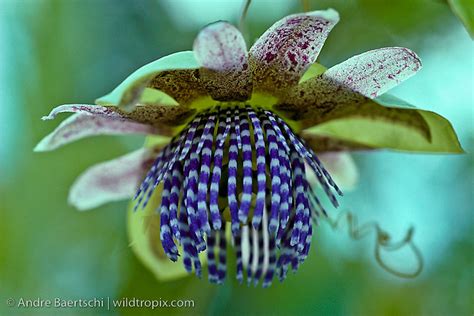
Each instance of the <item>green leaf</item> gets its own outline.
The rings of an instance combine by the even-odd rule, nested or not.
[[[448,4],[450,5],[451,9],[454,13],[462,22],[472,38],[474,38],[474,2],[471,0],[448,0]]]
[[[404,110],[407,118],[414,116],[421,116],[426,124],[428,134],[409,124],[405,124],[399,119],[396,121],[390,120],[390,117],[368,116],[357,115],[357,111],[346,116],[340,116],[305,130],[305,134],[320,135],[364,145],[375,148],[382,148],[412,152],[455,153],[462,153],[464,152],[453,128],[449,121],[443,117],[433,112],[424,110],[417,109],[408,103],[395,97],[386,94],[374,100],[367,101],[374,106],[380,106],[400,109]]]
[[[200,68],[192,51],[185,51],[176,53],[163,57],[140,68],[134,72],[129,76],[110,93],[96,100],[96,104],[103,105],[116,105],[127,110],[132,110],[135,103],[142,100],[143,92],[146,92],[145,98],[153,98],[155,103],[157,99],[170,105],[177,105],[176,101],[165,93],[155,89],[146,88],[146,86],[151,79],[161,72],[173,70],[195,69]]]

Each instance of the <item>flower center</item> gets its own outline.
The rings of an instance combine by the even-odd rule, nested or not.
[[[294,271],[308,254],[312,233],[312,221],[321,213],[326,213],[315,193],[314,187],[310,186],[306,178],[307,165],[333,204],[337,207],[337,200],[332,190],[342,194],[316,156],[280,117],[267,110],[248,106],[234,106],[226,107],[216,106],[197,115],[159,154],[136,194],[136,207],[146,206],[156,187],[162,185],[161,204],[158,210],[160,214],[160,236],[164,251],[171,260],[176,261],[179,255],[175,240],[181,243],[185,268],[190,272],[194,268],[197,275],[201,276],[201,265],[198,254],[207,248],[209,278],[211,282],[221,283],[225,279],[226,267],[226,229],[230,229],[237,260],[237,279],[243,281],[243,271],[246,266],[248,282],[258,283],[263,275],[263,286],[270,285],[276,271],[281,280],[285,279],[290,263]]]

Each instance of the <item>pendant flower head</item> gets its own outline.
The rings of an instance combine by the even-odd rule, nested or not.
[[[355,149],[389,148],[403,150],[441,152],[457,152],[461,150],[449,122],[434,113],[415,109],[393,97],[375,98],[415,73],[422,67],[419,59],[411,50],[396,47],[377,49],[354,57],[327,70],[315,62],[326,38],[340,18],[332,9],[288,16],[276,23],[260,37],[248,52],[243,37],[236,28],[225,22],[218,22],[205,27],[195,39],[193,51],[173,54],[140,68],[108,95],[97,100],[97,105],[63,105],[56,108],[44,119],[51,119],[61,112],[75,113],[36,146],[37,151],[51,150],[77,139],[92,135],[137,133],[151,135],[145,148],[118,159],[93,167],[80,177],[71,190],[70,202],[80,209],[92,208],[108,201],[122,199],[134,195],[134,210],[154,206],[158,227],[149,227],[144,235],[159,236],[164,253],[172,262],[181,257],[186,270],[201,275],[203,262],[207,261],[209,281],[222,283],[226,275],[227,247],[232,248],[236,258],[236,278],[242,282],[246,273],[247,282],[269,286],[275,274],[283,281],[290,266],[295,271],[308,255],[315,222],[321,214],[327,214],[320,199],[319,186],[333,206],[338,207],[337,196],[343,194],[316,154]],[[138,254],[150,264],[153,253]],[[339,161],[339,154],[332,153],[328,163]],[[320,186],[309,180],[308,175],[314,175]],[[157,241],[151,237],[143,241],[151,248],[150,240]]]

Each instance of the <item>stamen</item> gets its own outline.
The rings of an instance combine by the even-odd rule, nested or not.
[[[186,195],[185,204],[186,210],[188,214],[188,222],[190,226],[190,233],[192,237],[196,242],[196,246],[199,252],[205,250],[206,246],[200,228],[200,223],[197,212],[198,171],[197,171],[199,164],[199,157],[196,151],[204,126],[204,124],[201,120],[195,132],[198,135],[192,141],[189,158],[185,160],[184,170],[185,180],[184,187],[185,197]]]
[[[257,269],[258,261],[259,246],[258,245],[258,231],[253,227],[248,227],[251,232],[249,235],[250,248],[250,252],[249,261],[247,269],[247,284],[248,286],[252,283],[253,277]]]
[[[269,287],[276,273],[281,281],[286,278],[290,265],[294,273],[308,255],[313,231],[311,218],[315,224],[320,213],[327,214],[316,194],[315,188],[309,184],[306,178],[306,163],[310,167],[331,202],[337,207],[337,200],[331,189],[342,194],[315,154],[291,129],[281,118],[269,111],[248,107],[217,107],[202,113],[193,118],[187,127],[160,152],[137,191],[135,208],[146,207],[158,185],[162,185],[158,211],[160,215],[160,238],[165,254],[174,262],[182,251],[184,268],[200,277],[202,270],[199,253],[207,249],[208,278],[211,283],[223,283],[226,276],[227,237],[225,232],[230,228],[236,259],[236,278],[241,283],[246,273],[247,283],[257,285],[261,278],[263,287]],[[222,224],[222,218],[227,218],[226,212],[230,213],[230,225]],[[180,241],[181,249],[175,244]]]
[[[214,230],[220,230],[222,224],[218,204],[219,190],[219,186],[221,178],[221,172],[224,152],[223,147],[229,131],[230,127],[230,115],[230,111],[227,111],[226,116],[226,120],[224,123],[222,111],[219,117],[219,125],[217,135],[217,145],[214,153],[214,157],[210,190],[209,200],[212,225]]]
[[[162,244],[164,250],[166,254],[172,261],[176,261],[178,254],[178,250],[173,240],[172,234],[170,226],[170,214],[169,210],[170,204],[170,193],[172,185],[171,180],[171,173],[165,178],[164,182],[162,194],[162,198],[160,210],[160,237]]]
[[[153,180],[153,182],[159,172],[162,170],[164,164],[170,157],[171,149],[175,142],[173,140],[172,143],[164,148],[159,154],[150,170],[142,183],[135,196],[134,199],[139,199],[135,205],[134,210],[136,211],[141,204],[144,197],[147,193],[150,185]]]
[[[179,218],[179,224],[182,238],[183,258],[183,263],[185,268],[187,272],[192,272],[192,264],[197,260],[199,261],[195,244],[193,240],[190,236],[188,221],[186,211],[184,207],[184,199],[182,200]]]
[[[271,124],[269,120],[261,118],[263,127],[265,131],[267,138],[268,148],[270,159],[271,192],[271,206],[270,211],[271,213],[270,218],[270,222],[268,228],[268,233],[273,234],[277,231],[279,224],[279,213],[284,211],[285,215],[288,207],[287,202],[284,206],[281,200],[280,193],[281,182],[280,177],[280,170],[286,172],[286,170],[280,168],[280,164],[281,162],[279,158],[278,145],[276,140],[276,136],[275,132],[271,128]]]
[[[242,239],[240,235],[238,235],[234,237],[234,244],[236,256],[236,278],[240,284],[243,280],[243,266],[242,245]]]
[[[155,176],[161,169],[163,164],[166,159],[167,158],[163,159],[163,157],[167,157],[169,154],[171,145],[170,145],[163,147],[162,151],[160,151],[151,168],[147,174],[145,178],[141,184],[134,197],[134,199],[138,199],[137,198],[142,192],[146,192],[151,181],[152,178],[153,180]],[[136,207],[137,207],[141,204],[137,202]]]
[[[252,194],[252,178],[253,174],[252,165],[252,151],[250,133],[250,125],[245,113],[241,113],[240,122],[240,132],[242,136],[242,140],[243,172],[243,186],[242,193],[241,202],[238,215],[240,221],[244,224],[246,223],[251,204]]]
[[[277,135],[280,141],[284,146],[287,153],[291,152],[290,151],[289,145],[288,145],[284,135],[283,134],[275,118],[272,113],[273,112],[268,111],[264,111],[271,123],[273,128]]]
[[[238,108],[237,107],[234,111],[234,125],[236,138],[237,142],[237,146],[240,151],[242,148],[241,134],[240,125],[241,127],[240,118],[240,109]]]
[[[294,171],[293,178],[293,182],[295,186],[294,192],[295,200],[295,218],[294,225],[292,230],[291,237],[290,246],[293,246],[300,242],[299,240],[303,223],[303,217],[305,205],[306,193],[304,189],[303,180],[303,172],[302,167],[303,165],[302,160],[299,155],[295,151],[291,155],[291,161],[292,167]]]
[[[289,138],[290,141],[294,146],[297,151],[301,157],[305,157],[307,161],[313,170],[319,182],[323,188],[325,192],[330,199],[336,209],[339,206],[336,198],[332,192],[326,180],[323,176],[322,166],[311,157],[313,156],[306,148],[306,147],[299,138],[294,135],[289,126],[285,124],[283,120],[279,118],[277,119],[282,125]]]
[[[185,144],[179,159],[181,160],[185,159],[186,156],[190,149],[197,129],[204,115],[199,115],[195,117],[195,118],[190,124],[188,132],[186,136]]]
[[[286,151],[281,141],[277,137],[278,149],[278,154],[280,166],[281,187],[280,188],[281,197],[280,212],[280,228],[285,229],[288,222],[290,213],[289,210],[292,203],[292,197],[290,192],[292,192],[291,169],[290,165],[289,152]]]
[[[228,155],[229,159],[228,166],[228,184],[227,188],[228,194],[228,204],[231,217],[231,227],[232,233],[235,237],[239,232],[238,206],[237,195],[237,166],[238,152],[239,154],[237,143],[236,128],[237,124],[233,120],[231,128],[232,129],[230,138]]]
[[[229,134],[230,129],[231,125],[231,118],[232,120],[231,111],[229,110],[227,110],[225,115],[226,117],[225,126],[225,130],[220,139],[219,146],[223,146],[225,141],[226,141],[227,137]]]
[[[252,223],[255,229],[257,229],[261,223],[265,201],[266,179],[266,161],[265,159],[266,151],[263,133],[260,123],[255,113],[251,108],[247,108],[248,115],[251,120],[256,139],[255,141],[256,151],[257,177],[257,188],[256,205],[255,205]]]
[[[204,231],[208,236],[210,233],[210,227],[208,218],[207,197],[208,189],[208,185],[210,174],[212,150],[213,139],[214,135],[215,122],[215,115],[211,115],[204,129],[203,133],[199,142],[197,151],[199,154],[200,150],[199,147],[201,146],[202,150],[201,155],[201,166],[200,171],[198,191],[197,202],[198,212],[200,224],[200,229]]]
[[[289,229],[286,233],[285,238],[283,238],[283,246],[280,252],[280,255],[277,262],[277,267],[279,274],[278,272],[280,282],[283,282],[286,278],[290,262],[293,255],[293,250],[290,245],[290,241],[288,237],[289,233]]]
[[[258,255],[258,259],[256,269],[253,277],[254,281],[254,285],[255,287],[258,283],[262,274],[263,270],[264,254],[263,249],[264,244],[263,239],[263,235],[262,231],[259,231],[258,238],[258,248],[259,250]]]
[[[221,284],[224,282],[226,275],[226,259],[227,253],[226,255],[227,250],[227,246],[225,233],[225,229],[222,229],[219,234],[219,256],[218,277],[218,283]]]
[[[174,236],[180,242],[180,233],[178,219],[177,215],[178,211],[179,196],[181,188],[182,180],[183,176],[182,171],[182,166],[181,162],[177,162],[173,167],[172,176],[172,185],[171,190],[169,211],[170,213],[169,217],[170,221],[170,225]]]
[[[275,272],[277,260],[276,255],[277,255],[277,251],[274,238],[270,238],[269,241],[269,264],[268,269],[264,277],[263,286],[264,288],[269,287],[272,283],[273,277]]]
[[[216,248],[215,250],[217,233],[214,229],[207,238],[207,248],[208,270],[208,278],[210,283],[218,283],[219,279],[216,260]]]
[[[178,157],[181,150],[183,141],[184,141],[184,137],[185,133],[182,133],[182,134],[178,139],[173,145],[164,165],[157,175],[154,183],[152,188],[149,192],[143,207],[145,207],[148,202],[148,201],[151,196],[152,192],[161,181],[164,177],[171,169],[175,163]]]

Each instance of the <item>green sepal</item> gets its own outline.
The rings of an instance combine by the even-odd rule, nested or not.
[[[171,97],[165,93],[159,90],[146,88],[148,82],[158,74],[163,71],[193,69],[198,69],[199,65],[196,60],[192,51],[183,51],[166,56],[143,66],[134,72],[129,76],[110,93],[102,97],[98,98],[95,102],[99,105],[114,105],[129,111],[133,110],[135,103],[142,102],[152,105],[158,102],[162,105],[177,105],[177,102]]]
[[[464,153],[456,134],[450,122],[445,118],[434,112],[415,108],[414,106],[400,99],[390,95],[386,94],[374,100],[367,101],[379,106],[402,109],[408,111],[413,111],[412,115],[420,115],[426,123],[427,133],[422,132],[419,128],[398,122],[396,123],[384,117],[376,117],[352,115],[340,117],[325,122],[305,130],[305,133],[326,136],[333,138],[360,144],[376,149],[390,149],[399,151],[416,152],[449,153]]]

